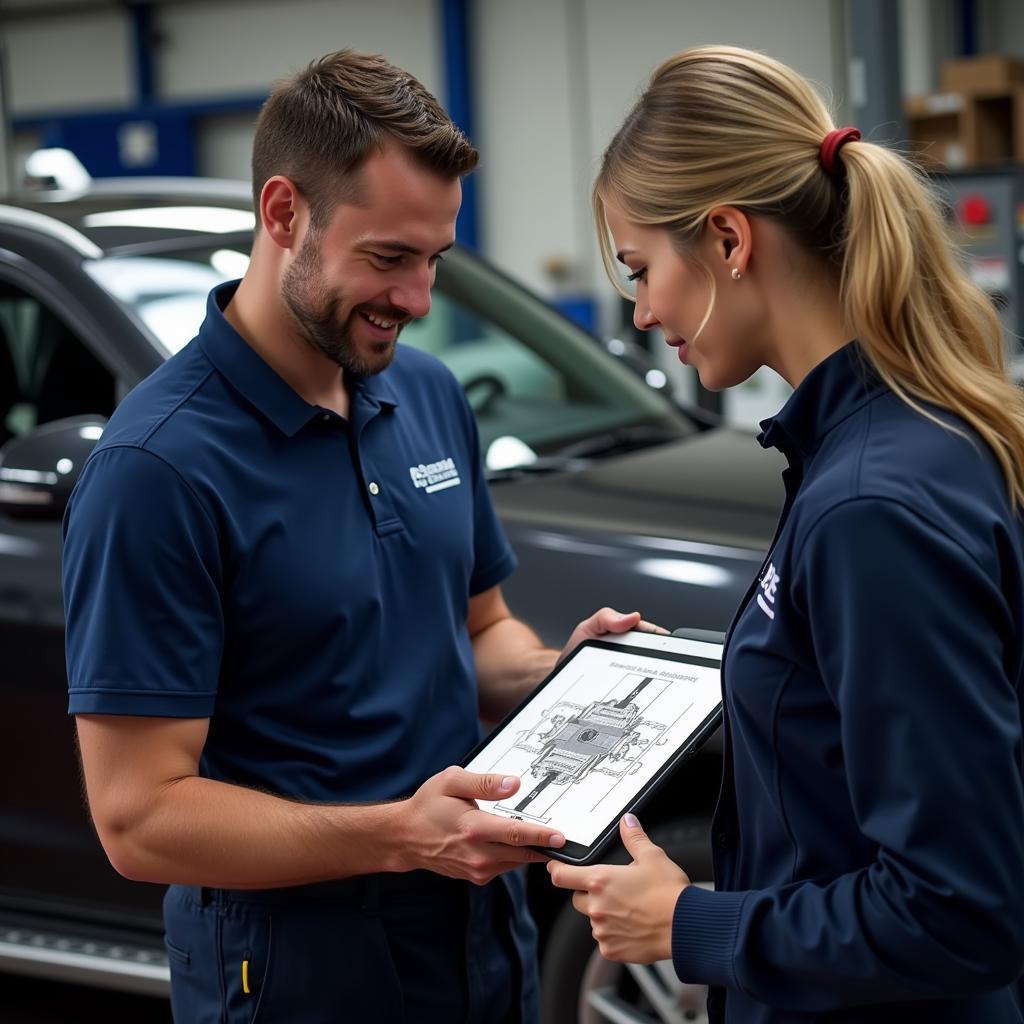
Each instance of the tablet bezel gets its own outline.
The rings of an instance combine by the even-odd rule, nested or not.
[[[500,737],[504,730],[521,711],[536,699],[553,679],[562,673],[584,648],[591,647],[623,653],[637,652],[676,664],[693,664],[705,667],[721,667],[721,641],[632,631],[625,634],[607,635],[597,639],[585,639],[543,679],[461,762],[465,768],[484,750]],[[717,729],[722,719],[722,705],[720,701],[682,744],[628,802],[611,819],[589,846],[567,840],[562,848],[534,847],[546,856],[575,865],[585,865],[595,862],[618,833],[619,821],[624,813],[638,810],[649,801],[678,767],[696,753]],[[718,648],[717,658],[665,649],[668,641],[681,641],[691,644]],[[495,815],[511,822],[503,815]]]

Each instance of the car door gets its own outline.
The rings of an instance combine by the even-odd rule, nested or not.
[[[0,649],[3,653],[3,741],[0,745],[0,905],[7,909],[71,911],[87,900],[89,914],[117,920],[119,905],[149,901],[155,914],[158,908],[152,896],[120,878],[109,865],[92,831],[82,792],[73,723],[66,713],[67,704],[61,576],[61,523],[59,513],[23,516],[13,504],[0,504]],[[41,426],[77,416],[103,422],[132,381],[100,354],[100,346],[87,334],[88,316],[75,317],[75,304],[67,289],[42,268],[22,261],[0,259],[0,436],[9,452]],[[0,465],[0,486],[17,482],[18,469]],[[72,459],[57,459],[57,472],[76,473]],[[89,446],[77,445],[76,461]]]

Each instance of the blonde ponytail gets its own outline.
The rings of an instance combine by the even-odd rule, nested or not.
[[[834,126],[825,104],[800,75],[761,53],[715,45],[686,50],[663,63],[605,152],[593,197],[603,259],[614,284],[618,282],[604,211],[610,202],[639,224],[666,227],[682,252],[700,236],[710,209],[727,204],[779,220],[799,245],[834,269],[845,314],[874,369],[896,394],[923,415],[935,418],[925,404],[949,410],[977,432],[996,455],[1015,508],[1024,509],[1024,394],[1007,378],[1000,325],[988,297],[971,282],[957,259],[936,196],[921,174],[896,153],[874,143],[852,140],[844,144],[837,159],[845,175],[827,175],[819,159],[821,143]]]
[[[842,150],[848,190],[845,247],[841,288],[843,308],[875,370],[894,392],[925,416],[930,415],[921,402],[952,411],[974,429],[996,455],[1016,508],[1024,508],[1024,397],[1007,376],[1001,325],[989,298],[969,280],[958,261],[935,195],[903,158],[881,146],[850,142]]]

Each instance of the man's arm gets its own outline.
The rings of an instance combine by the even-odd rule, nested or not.
[[[667,632],[661,628],[642,620],[639,612],[625,614],[604,607],[578,625],[561,652],[544,646],[539,638],[528,626],[513,616],[498,585],[470,598],[467,626],[472,642],[477,674],[480,714],[486,720],[497,721],[521,702],[552,669],[558,660],[566,656],[585,639],[637,629],[652,632]]]
[[[426,781],[411,798],[399,802],[367,805],[307,804],[198,776],[198,764],[208,729],[208,720],[79,714],[76,721],[90,808],[99,837],[114,868],[134,880],[239,889],[282,887],[381,871],[406,871],[420,867],[480,884],[522,863],[546,859],[526,846],[560,846],[563,837],[544,828],[487,814],[476,807],[475,799],[496,800],[516,792],[518,779],[503,789],[501,776],[475,774],[453,767]]]
[[[524,623],[512,616],[498,585],[470,598],[467,625],[472,643],[477,675],[480,714],[486,720],[497,721],[520,702],[551,670],[559,656],[558,650],[545,647],[539,637]]]

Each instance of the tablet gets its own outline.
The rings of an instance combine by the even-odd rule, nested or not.
[[[478,801],[480,808],[501,816],[547,825],[565,835],[565,847],[541,851],[549,856],[575,864],[593,863],[618,834],[618,821],[627,810],[636,810],[714,731],[721,719],[721,644],[650,633],[634,632],[582,642],[469,756],[463,766],[474,772],[514,775],[522,780],[518,791],[504,802]]]

